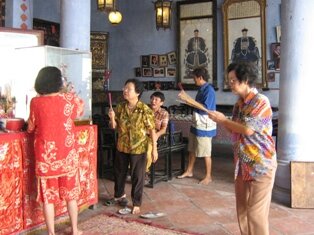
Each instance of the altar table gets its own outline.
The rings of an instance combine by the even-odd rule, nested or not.
[[[25,132],[19,132],[17,133],[0,133],[0,226],[0,235],[15,234],[24,231],[29,230],[35,226],[44,223],[42,205],[36,202],[36,181],[34,165],[35,165],[33,143],[33,136]],[[97,125],[76,126],[76,147],[79,154],[80,163],[79,164],[80,188],[80,198],[78,202],[79,208],[87,207],[96,204],[98,200],[97,169]],[[55,205],[55,215],[58,216],[67,212],[66,203],[62,202]]]

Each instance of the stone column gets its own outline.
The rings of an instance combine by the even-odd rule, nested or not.
[[[61,13],[60,36],[60,46],[64,48],[76,49],[84,51],[90,51],[90,32],[91,2],[87,0],[79,0],[73,1],[65,0],[61,0]]]
[[[290,204],[291,185],[290,161],[303,161],[314,162],[313,149],[314,118],[310,115],[313,107],[313,97],[314,87],[313,66],[314,44],[313,45],[314,33],[312,23],[314,20],[313,8],[314,10],[314,1],[302,0],[286,0],[281,2],[281,27],[282,31],[281,44],[281,69],[280,84],[279,107],[279,118],[278,141],[277,151],[278,155],[278,166],[273,193],[273,197],[284,203]]]

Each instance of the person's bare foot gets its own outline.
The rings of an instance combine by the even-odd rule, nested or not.
[[[202,185],[208,185],[211,181],[212,183],[212,178],[205,178],[198,183]]]
[[[83,231],[79,230],[77,230],[77,231],[72,233],[72,235],[83,235]]]
[[[139,214],[140,212],[140,207],[136,206],[133,206],[132,213],[133,214]]]
[[[193,173],[187,172],[187,171],[185,172],[181,175],[177,176],[178,179],[189,178],[193,177]]]

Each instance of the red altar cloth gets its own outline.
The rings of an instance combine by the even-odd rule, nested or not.
[[[36,181],[34,165],[33,140],[32,135],[23,132],[18,133],[0,133],[0,177],[1,181],[0,186],[0,235],[12,234],[31,228],[44,222],[42,210],[42,206],[36,202]],[[98,203],[97,168],[97,126],[94,125],[76,126],[76,145],[80,158],[79,175],[80,173],[80,187],[81,191],[78,203],[80,208],[92,205]],[[55,205],[56,215],[61,215],[67,211],[65,202],[61,202]]]

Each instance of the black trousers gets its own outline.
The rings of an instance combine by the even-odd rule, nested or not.
[[[140,154],[128,154],[117,151],[116,157],[114,163],[114,175],[115,181],[114,192],[115,190],[114,197],[117,198],[122,197],[125,193],[125,186],[128,170],[130,165],[132,187],[131,191],[131,195],[133,206],[141,206],[142,202],[142,198],[144,186],[145,178],[146,161],[147,161],[146,157],[146,153]]]

